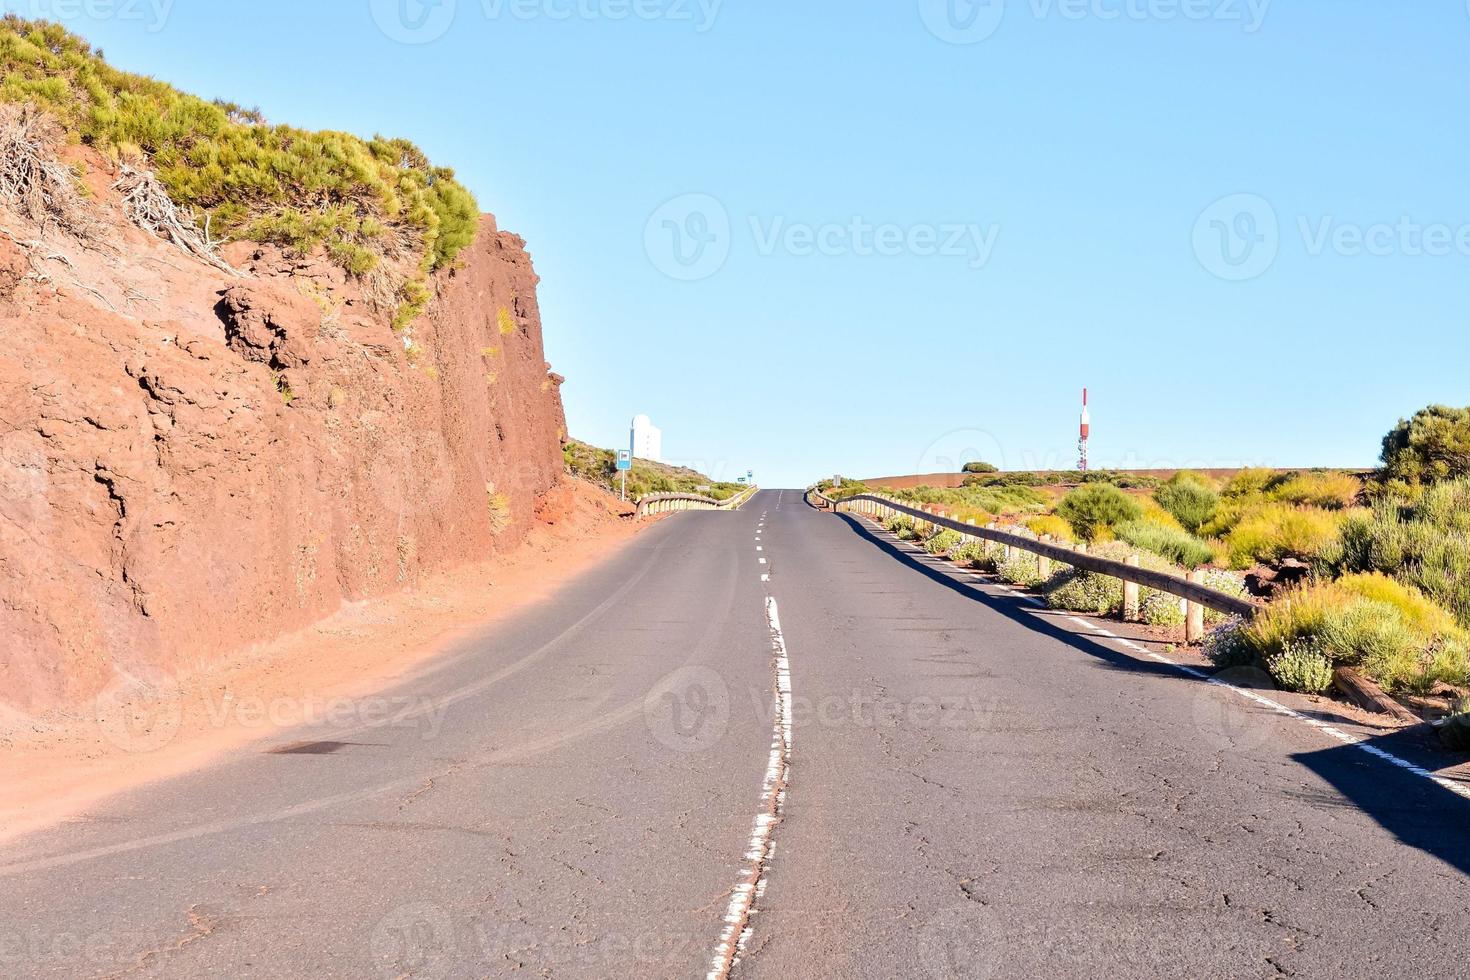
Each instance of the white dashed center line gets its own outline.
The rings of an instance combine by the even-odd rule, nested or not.
[[[790,665],[776,598],[767,591],[764,597],[772,661],[776,702],[771,746],[757,814],[742,863],[741,875],[733,889],[724,919],[724,926],[707,974],[707,980],[726,980],[746,948],[752,933],[751,919],[756,900],[764,894],[772,852],[774,831],[782,819],[789,780],[792,742],[792,690]],[[762,573],[762,582],[769,582],[770,576]]]

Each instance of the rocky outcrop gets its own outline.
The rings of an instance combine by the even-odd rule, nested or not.
[[[103,193],[96,204],[110,238],[90,245],[47,241],[17,215],[1,211],[0,290],[0,638],[0,700],[23,712],[79,702],[123,675],[159,669],[178,674],[316,620],[349,601],[409,587],[424,573],[482,559],[517,544],[532,521],[537,501],[561,476],[564,423],[557,382],[544,360],[534,272],[523,242],[485,218],[476,244],[435,281],[432,308],[404,335],[396,335],[335,266],[240,244],[226,254],[242,275],[233,278],[115,220]]]

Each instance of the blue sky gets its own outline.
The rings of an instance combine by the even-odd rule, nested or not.
[[[1470,17],[1465,0],[919,0],[728,0],[444,0],[437,9],[399,0],[3,0],[4,8],[57,19],[101,45],[116,65],[157,75],[198,94],[260,105],[272,121],[409,137],[459,173],[503,227],[526,237],[540,274],[548,356],[561,373],[572,433],[605,446],[623,442],[630,416],[646,411],[665,429],[665,453],[726,478],[753,468],[764,486],[802,486],[825,474],[876,475],[955,465],[974,453],[1011,468],[1073,464],[1080,388],[1092,388],[1095,465],[1370,465],[1393,422],[1430,402],[1470,403],[1470,185],[1465,180],[1470,110]]]

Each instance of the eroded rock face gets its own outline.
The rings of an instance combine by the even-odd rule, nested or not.
[[[328,615],[344,602],[411,586],[423,573],[479,560],[518,543],[532,521],[537,499],[559,480],[564,422],[557,384],[547,375],[531,264],[520,239],[498,232],[489,218],[457,271],[438,277],[432,309],[411,328],[416,359],[348,283],[266,249],[240,250],[249,278],[232,279],[126,227],[113,229],[126,246],[110,253],[73,250],[74,266],[49,281],[31,274],[26,254],[0,234],[0,639],[0,706],[27,712],[83,702],[123,675],[189,670]],[[15,216],[0,211],[0,226],[30,240]]]
[[[320,331],[323,317],[321,309],[309,299],[284,284],[252,282],[232,286],[226,290],[216,310],[224,326],[227,346],[247,360],[257,361],[278,369],[304,367],[312,361],[314,342]]]

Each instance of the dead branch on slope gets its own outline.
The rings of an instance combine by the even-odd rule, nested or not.
[[[165,189],[152,173],[123,164],[120,177],[112,187],[121,194],[124,212],[128,219],[141,228],[170,242],[180,249],[222,271],[235,275],[239,274],[217,255],[215,243],[191,221],[182,216]]]

